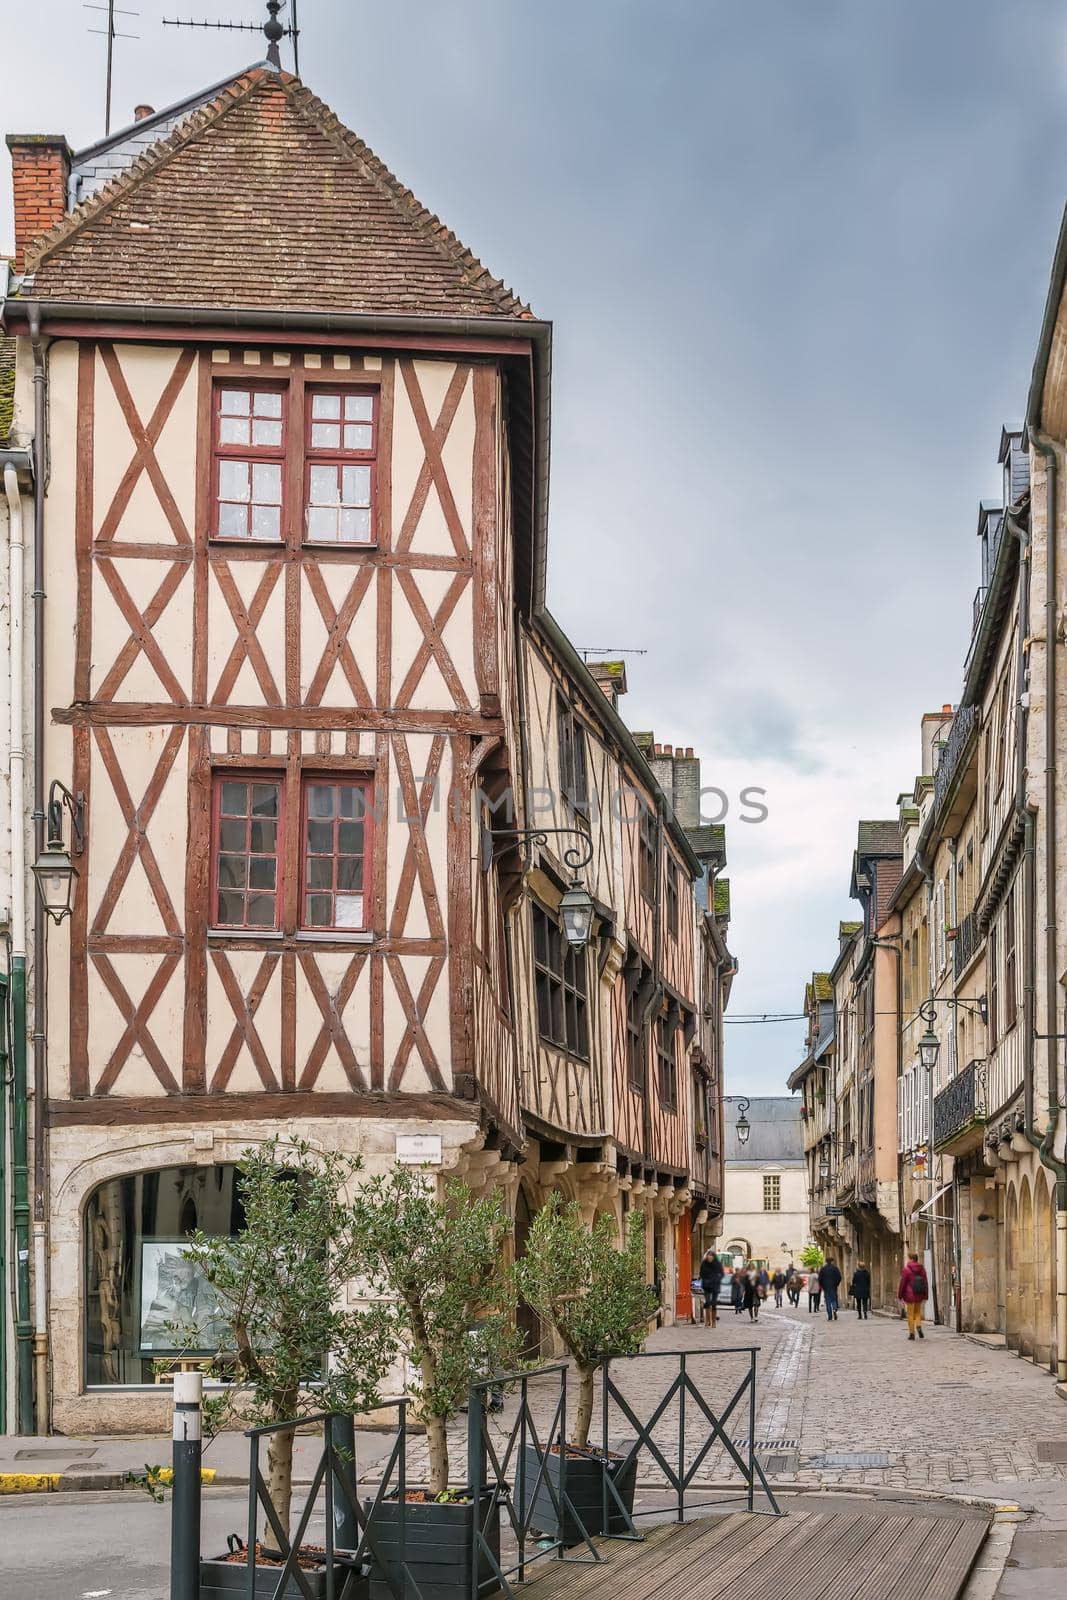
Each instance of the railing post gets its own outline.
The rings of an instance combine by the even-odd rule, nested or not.
[[[171,1569],[170,1600],[200,1600],[200,1523],[201,1499],[202,1419],[201,1411],[203,1376],[200,1371],[174,1373],[173,1384],[174,1408],[172,1434]]]
[[[481,1497],[487,1471],[487,1462],[484,1431],[485,1403],[484,1392],[480,1386],[472,1386],[468,1392],[468,1431],[467,1452],[468,1484],[472,1502],[471,1533],[471,1600],[478,1600],[479,1590],[481,1523]]]
[[[679,1431],[678,1483],[677,1487],[678,1497],[677,1520],[680,1523],[684,1521],[685,1444],[686,1367],[686,1356],[684,1350],[680,1355]]]
[[[326,1425],[327,1440],[331,1451],[338,1457],[340,1464],[337,1468],[330,1462],[330,1477],[340,1479],[344,1487],[333,1492],[333,1517],[334,1543],[339,1549],[354,1550],[358,1547],[360,1535],[355,1510],[357,1483],[355,1464],[355,1437],[354,1418],[350,1415],[330,1415]]]
[[[756,1349],[751,1349],[750,1354],[748,1423],[748,1485],[747,1508],[750,1513],[754,1510],[754,1477],[756,1392]]]
[[[560,1544],[559,1557],[563,1558],[564,1537],[566,1529],[566,1506],[565,1502],[567,1479],[567,1370],[565,1366],[561,1372],[559,1486],[560,1516]]]

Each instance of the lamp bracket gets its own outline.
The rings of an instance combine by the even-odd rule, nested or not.
[[[83,791],[73,794],[61,780],[53,779],[50,784],[47,808],[47,839],[49,843],[62,841],[62,810],[65,805],[71,817],[73,854],[80,855],[84,852],[85,836],[84,823],[85,801]]]
[[[492,830],[491,839],[507,838],[526,841],[540,846],[547,845],[550,836],[563,835],[570,836],[580,841],[580,847],[573,845],[563,851],[563,864],[575,875],[592,862],[594,851],[591,836],[576,827],[533,827],[501,830]]]

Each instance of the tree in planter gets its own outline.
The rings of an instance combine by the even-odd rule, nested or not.
[[[397,1351],[391,1322],[379,1306],[351,1310],[344,1304],[347,1286],[355,1274],[350,1219],[343,1193],[361,1170],[358,1158],[316,1151],[303,1141],[284,1145],[275,1139],[242,1155],[238,1184],[245,1217],[241,1231],[231,1238],[193,1234],[185,1253],[207,1280],[216,1303],[211,1330],[184,1329],[184,1341],[190,1348],[219,1344],[211,1372],[233,1382],[226,1394],[205,1401],[205,1424],[212,1434],[237,1416],[257,1427],[323,1411],[352,1413],[379,1403],[379,1387]],[[268,1435],[267,1484],[280,1524],[289,1532],[292,1483],[293,1428]]]
[[[470,1385],[517,1364],[521,1340],[515,1322],[514,1270],[505,1263],[504,1244],[512,1224],[501,1191],[476,1200],[467,1184],[451,1179],[440,1196],[434,1175],[399,1165],[360,1187],[351,1206],[352,1241],[360,1271],[372,1292],[383,1296],[394,1339],[406,1349],[417,1375],[410,1387],[427,1430],[431,1494],[445,1496],[449,1483],[447,1424],[466,1401]]]
[[[587,1449],[593,1408],[595,1375],[605,1358],[638,1354],[646,1339],[650,1322],[659,1308],[659,1297],[647,1281],[645,1258],[645,1218],[643,1212],[632,1212],[621,1249],[617,1243],[617,1226],[610,1214],[598,1217],[590,1230],[583,1223],[578,1205],[554,1193],[530,1226],[524,1257],[518,1268],[519,1291],[528,1304],[554,1329],[578,1368],[579,1392],[572,1444]]]

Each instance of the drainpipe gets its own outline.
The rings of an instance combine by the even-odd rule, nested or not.
[[[23,664],[24,542],[22,503],[14,466],[6,464],[3,475],[8,514],[9,628],[8,632],[9,712],[9,785],[11,873],[10,940],[10,978],[12,1122],[12,1219],[15,1245],[16,1425],[20,1433],[31,1434],[34,1430],[33,1407],[32,1328],[30,1308],[30,1221],[28,1156],[25,861],[24,796],[24,671]]]
[[[33,1061],[34,1127],[33,1253],[34,1265],[34,1321],[33,1344],[36,1391],[36,1427],[39,1435],[49,1432],[47,1353],[46,1103],[47,1099],[46,1058],[46,918],[41,898],[35,894],[33,946],[34,976]],[[37,303],[27,308],[33,367],[34,401],[34,585],[33,592],[34,651],[33,672],[34,700],[34,859],[43,850],[45,810],[44,745],[45,730],[44,679],[44,506],[49,468],[47,432],[47,379],[45,350],[41,335],[41,308]]]
[[[1056,673],[1057,461],[1054,444],[1031,425],[1027,428],[1029,442],[1046,460],[1046,575],[1045,639],[1046,655],[1045,768],[1046,1023],[1048,1118],[1044,1134],[1039,1136],[1034,1123],[1033,1047],[1036,1039],[1036,1009],[1033,982],[1036,935],[1036,861],[1033,813],[1025,803],[1024,730],[1028,717],[1022,673],[1022,640],[1030,634],[1030,542],[1010,517],[1006,524],[1020,540],[1020,600],[1017,741],[1017,808],[1023,806],[1025,877],[1024,937],[1030,946],[1025,954],[1027,991],[1024,995],[1024,1133],[1043,1164],[1054,1174],[1056,1207],[1057,1380],[1067,1383],[1067,1166],[1052,1153],[1059,1117],[1057,947],[1056,867],[1057,863],[1056,728],[1057,690]]]

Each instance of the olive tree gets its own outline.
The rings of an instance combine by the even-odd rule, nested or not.
[[[579,1390],[572,1444],[587,1448],[593,1408],[595,1375],[605,1358],[635,1354],[642,1348],[659,1305],[658,1294],[647,1281],[645,1258],[645,1218],[642,1212],[632,1212],[620,1248],[616,1222],[611,1215],[600,1215],[589,1229],[583,1221],[578,1205],[554,1193],[530,1226],[524,1257],[518,1268],[519,1292],[539,1316],[553,1328],[577,1367]]]
[[[437,1177],[429,1172],[399,1165],[359,1187],[351,1207],[352,1238],[358,1266],[371,1292],[383,1296],[394,1336],[406,1351],[414,1373],[409,1387],[427,1431],[431,1493],[445,1495],[449,1482],[447,1424],[465,1402],[471,1385],[516,1364],[520,1344],[514,1318],[514,1269],[506,1263],[506,1240],[512,1224],[500,1190],[478,1199],[462,1181],[450,1180],[439,1194]]]
[[[801,1250],[800,1257],[801,1264],[810,1271],[815,1271],[825,1263],[825,1257],[821,1248],[816,1244],[810,1243]]]
[[[231,1381],[230,1389],[204,1406],[208,1429],[215,1432],[237,1414],[257,1426],[289,1421],[319,1410],[351,1414],[379,1403],[379,1387],[397,1351],[393,1330],[381,1307],[350,1308],[345,1304],[347,1288],[355,1274],[351,1229],[344,1193],[361,1170],[358,1158],[316,1151],[303,1141],[284,1145],[276,1139],[242,1153],[237,1184],[245,1218],[238,1234],[226,1238],[193,1233],[185,1254],[207,1282],[213,1302],[210,1328],[185,1328],[183,1341],[192,1348],[218,1345],[212,1372]],[[289,1531],[294,1428],[268,1435],[267,1486],[282,1526]]]

